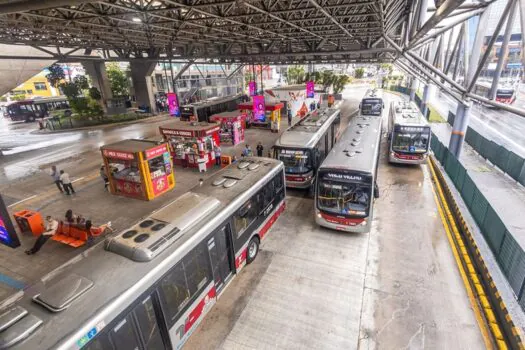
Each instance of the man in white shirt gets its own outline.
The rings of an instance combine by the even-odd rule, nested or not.
[[[58,228],[58,221],[51,218],[53,217],[47,215],[46,220],[45,231],[38,237],[33,247],[25,252],[26,254],[30,255],[34,254],[40,250],[43,245],[47,242],[47,240],[55,234]]]
[[[60,180],[62,183],[64,190],[66,193],[66,195],[74,194],[75,192],[72,185],[70,178],[68,173],[64,172],[64,170],[61,170],[60,173]]]

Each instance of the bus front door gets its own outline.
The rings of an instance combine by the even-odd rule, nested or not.
[[[232,245],[230,239],[229,225],[225,224],[222,228],[218,229],[212,237],[208,241],[208,248],[211,260],[214,279],[217,293],[219,293],[231,277],[233,273],[233,265],[231,259],[232,255]]]

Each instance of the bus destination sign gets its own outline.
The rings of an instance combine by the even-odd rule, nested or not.
[[[361,182],[364,180],[364,176],[346,174],[340,173],[324,173],[323,176],[324,179],[337,180],[353,181],[357,181]]]
[[[429,130],[429,128],[428,127],[424,127],[406,126],[396,125],[395,127],[395,131],[411,133],[419,133],[428,132]]]

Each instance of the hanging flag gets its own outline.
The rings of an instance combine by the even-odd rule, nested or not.
[[[255,95],[257,96],[253,96],[253,110],[254,120],[264,122],[266,118],[265,113],[265,103],[264,96],[262,95]]]
[[[256,94],[257,89],[257,85],[255,81],[250,81],[249,84],[249,95],[251,96],[255,96]]]
[[[178,97],[176,93],[167,93],[167,98],[169,110],[169,114],[172,116],[176,117],[180,117],[181,114],[179,106]]]
[[[315,95],[314,89],[315,91],[315,86],[314,81],[307,81],[306,84],[306,97],[309,98],[314,98],[314,93]]]

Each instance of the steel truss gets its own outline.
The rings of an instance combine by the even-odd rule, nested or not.
[[[262,63],[271,64],[321,62],[383,62],[392,60],[387,53],[395,53],[393,49],[385,45],[381,37],[385,34],[400,44],[401,26],[412,0],[377,1],[355,0],[234,0],[107,0],[103,1],[61,0],[16,0],[0,6],[0,43],[30,45],[39,47],[48,46],[101,50],[106,60],[165,59],[193,60],[202,59],[225,63]],[[64,55],[55,55],[58,60],[70,59]]]

